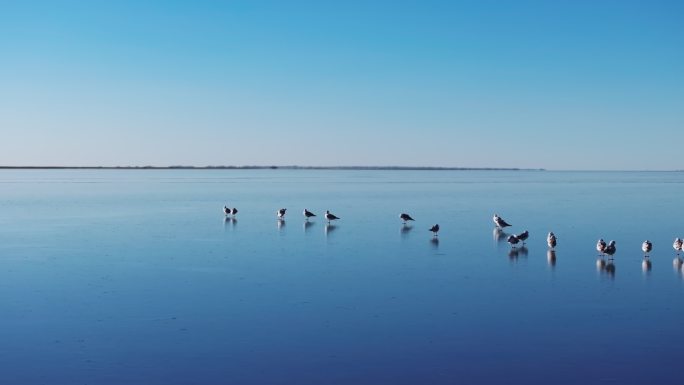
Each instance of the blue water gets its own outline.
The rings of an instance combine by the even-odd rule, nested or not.
[[[673,267],[672,239],[684,235],[681,217],[684,173],[405,171],[200,170],[0,170],[0,384],[433,384],[534,383],[679,384],[684,310],[682,272]],[[513,254],[505,241],[496,238],[491,217],[496,212],[514,225],[509,232],[531,231],[526,247]],[[618,242],[613,274],[597,269],[595,243],[599,237]],[[320,216],[306,226],[300,212],[306,207],[321,216],[327,208],[342,218],[330,228]],[[653,241],[652,270],[643,272],[640,245],[645,238]],[[558,235],[555,264],[549,261],[545,239],[548,230]],[[224,221],[223,205],[240,209],[235,221]],[[397,215],[405,210],[417,220],[404,229]],[[437,222],[442,228],[436,243],[427,229]],[[274,212],[288,207],[285,223],[279,226]]]

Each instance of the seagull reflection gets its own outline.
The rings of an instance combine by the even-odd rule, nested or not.
[[[237,219],[234,217],[228,217],[228,216],[224,218],[224,228],[228,226],[229,223],[233,228],[237,223]]]
[[[606,266],[606,262],[604,258],[598,258],[596,261],[597,270],[600,272],[602,272],[605,270]]]
[[[433,237],[430,241],[430,243],[434,249],[438,249],[440,240],[439,239],[438,237]]]
[[[547,261],[549,266],[553,268],[555,267],[556,263],[556,251],[552,249],[548,249],[550,250],[547,250]]]
[[[510,234],[505,233],[501,228],[495,227],[493,231],[493,237],[494,241],[500,243],[506,240],[509,235]]]
[[[285,227],[285,223],[286,224],[284,219],[278,219],[277,222],[277,226],[278,230],[281,230]]]
[[[647,258],[645,258],[642,263],[642,272],[649,274],[652,268],[652,264],[651,261]]]
[[[333,224],[329,223],[327,223],[324,228],[324,232],[326,236],[327,236],[335,230],[336,230],[337,226]]]
[[[520,246],[522,247],[518,248],[518,251],[521,256],[526,257],[528,256],[528,250],[526,246]]]
[[[612,258],[606,259],[602,257],[599,257],[596,262],[597,270],[600,273],[605,273],[612,278],[614,278],[615,274],[615,266],[614,261]]]
[[[518,259],[519,257],[519,249],[517,248],[511,248],[508,253],[508,255],[509,259],[513,261]]]
[[[680,257],[676,257],[673,261],[673,268],[677,275],[680,279],[683,279],[682,265],[684,264],[684,259],[683,261]]]
[[[402,238],[406,238],[411,230],[413,229],[413,226],[409,226],[411,225],[404,224],[400,229],[400,233],[402,237]]]
[[[307,220],[305,220],[303,224],[303,228],[305,233],[307,232],[308,228],[312,226],[315,223]]]

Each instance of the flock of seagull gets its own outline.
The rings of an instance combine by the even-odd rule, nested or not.
[[[596,248],[601,258],[597,263],[603,268],[606,264],[604,257],[607,256],[610,264],[616,251],[616,243],[613,239],[607,244],[602,238],[597,241]],[[521,233],[514,235],[509,235],[507,241],[514,250],[520,242],[524,246],[526,241],[529,237],[529,231],[526,230]],[[677,253],[677,255],[673,263],[678,267],[682,267],[684,260],[679,256],[684,248],[684,239],[677,237],[673,243],[673,247]],[[644,264],[650,267],[649,254],[652,251],[653,245],[649,240],[645,240],[642,244],[642,250],[644,253]],[[492,218],[497,230],[512,226],[502,218],[497,213]],[[549,249],[553,251],[557,245],[557,236],[552,232],[548,232],[546,241]],[[326,209],[324,217],[328,223],[341,219]],[[231,208],[224,206],[223,211],[226,216],[234,217],[238,212],[237,208]],[[415,221],[408,213],[401,213],[399,216],[405,226],[410,221]],[[275,212],[279,221],[284,221],[287,210],[286,208],[282,208]],[[306,221],[317,215],[305,208],[302,213]],[[440,229],[439,224],[436,224],[427,230],[433,233],[433,237],[437,237]]]
[[[616,243],[613,239],[607,244],[602,238],[597,241],[596,248],[600,258],[597,262],[597,266],[601,269],[607,269],[609,272],[615,268],[612,263],[616,250]],[[677,253],[673,263],[675,267],[682,268],[684,261],[680,256],[680,254],[684,248],[684,240],[678,237],[674,239],[673,247]],[[642,244],[641,248],[644,254],[644,258],[643,265],[644,269],[650,270],[651,266],[649,255],[653,248],[652,242],[646,239]],[[508,236],[507,241],[513,249],[520,241],[524,245],[526,239],[530,236],[527,230],[517,235],[512,235]],[[495,213],[493,220],[498,229],[500,230],[511,225]],[[557,244],[557,238],[553,232],[549,232],[547,236],[547,244],[552,252]],[[608,262],[603,258],[608,257]]]
[[[230,208],[224,205],[223,211],[226,216],[230,216],[234,217],[238,212],[237,208]],[[325,218],[329,224],[331,221],[340,219],[340,218],[331,213],[326,209]],[[276,213],[278,220],[284,220],[287,210],[286,208],[280,208]],[[303,215],[307,221],[312,217],[316,217],[317,215],[310,211],[306,209],[303,210]]]

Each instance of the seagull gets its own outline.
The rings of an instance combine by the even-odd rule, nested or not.
[[[554,249],[557,243],[557,239],[554,233],[553,232],[549,232],[547,238],[547,242],[548,246],[552,249]]]
[[[287,209],[283,208],[282,208],[277,211],[278,220],[279,219],[283,220]]]
[[[679,255],[683,248],[684,242],[682,239],[677,237],[677,239],[676,237],[673,244],[673,248],[677,251],[677,255]]]
[[[440,228],[438,224],[436,224],[430,228],[429,231],[433,232],[433,236],[436,237],[438,232],[439,232]]]
[[[500,228],[504,228],[510,226],[512,226],[511,225],[507,223],[504,219],[500,217],[496,214],[494,214],[493,220],[496,226]]]
[[[399,216],[405,225],[407,222],[408,221],[414,221],[414,220],[409,214],[403,213]]]
[[[605,241],[602,238],[598,240],[596,246],[596,250],[602,255],[605,253],[606,245]]]
[[[514,248],[517,246],[514,246],[520,242],[520,241],[515,235],[511,235],[507,238],[507,242]]]
[[[231,211],[231,209],[226,206],[224,206],[223,211],[226,214],[224,215],[229,215]]]
[[[645,240],[642,244],[642,250],[645,254],[645,255],[647,258],[649,253],[652,249],[652,244],[649,240]]]
[[[237,208],[234,208],[230,209],[230,213],[233,217],[234,216],[238,213],[238,209]]]
[[[523,245],[525,245],[525,240],[528,239],[529,235],[529,233],[527,230],[515,236],[521,241],[522,241]]]
[[[315,214],[311,212],[306,209],[304,209],[303,214],[307,221],[310,217],[314,217],[316,216]]]
[[[608,246],[605,247],[604,252],[604,253],[608,255],[612,258],[616,251],[615,241],[613,240],[611,240],[608,245]]]
[[[327,210],[326,209],[325,217],[329,224],[331,222],[329,221],[340,219],[340,218],[331,213]]]

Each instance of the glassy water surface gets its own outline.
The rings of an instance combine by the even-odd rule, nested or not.
[[[673,237],[684,235],[681,219],[684,173],[587,172],[234,170],[0,170],[0,384],[350,384],[557,383],[679,384],[684,311],[682,271],[674,267]],[[497,212],[514,226],[505,233],[531,232],[526,246],[512,251],[490,219]],[[597,269],[596,240],[600,237],[618,242],[615,263],[610,269]],[[646,238],[654,242],[650,270],[644,270],[640,245]],[[559,236],[555,256],[549,254],[545,239],[548,230]],[[328,209],[342,219],[328,227],[321,215]],[[224,218],[223,205],[239,208],[235,221]],[[408,212],[417,220],[404,228],[397,215]],[[301,214],[304,207],[320,215],[307,224]],[[442,228],[436,241],[427,228],[438,222]],[[275,220],[278,208],[288,208],[285,222]]]

